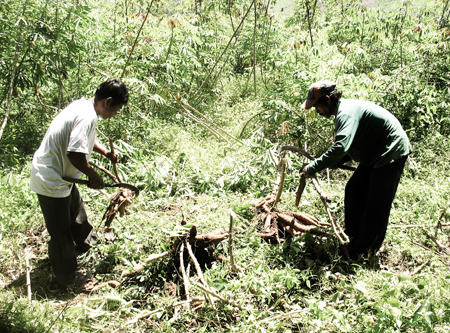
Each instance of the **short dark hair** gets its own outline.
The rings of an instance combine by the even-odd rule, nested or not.
[[[112,102],[111,106],[116,106],[114,105],[122,104],[126,105],[128,102],[128,90],[124,83],[116,79],[112,79],[102,83],[97,89],[95,93],[95,100],[102,100],[111,97],[113,101]]]
[[[331,103],[337,103],[341,97],[342,96],[342,92],[340,92],[336,89],[332,90],[334,91],[331,91],[329,95],[328,95],[330,99],[329,99]],[[327,97],[328,96],[321,96],[317,101],[315,105],[320,104],[326,104],[328,100]]]

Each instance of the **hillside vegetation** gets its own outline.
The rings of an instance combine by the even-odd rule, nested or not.
[[[3,199],[0,209],[0,332],[446,332],[450,331],[449,212],[450,88],[450,34],[448,1],[375,1],[372,8],[356,0],[299,0],[289,16],[273,11],[274,1],[209,0],[201,1],[100,1],[0,0],[0,189]],[[330,146],[334,138],[334,121],[319,119],[314,110],[300,110],[310,84],[322,78],[336,81],[345,98],[369,100],[382,106],[399,118],[413,145],[393,206],[386,239],[379,254],[357,260],[345,260],[330,226],[324,228],[331,236],[306,234],[286,238],[274,245],[261,239],[255,204],[271,193],[277,176],[278,146],[297,145],[318,156]],[[98,84],[111,77],[120,78],[130,89],[130,102],[115,118],[98,122],[98,138],[108,147],[110,137],[121,157],[118,167],[122,180],[139,187],[140,193],[127,208],[127,213],[112,220],[116,240],[104,241],[102,218],[116,189],[95,190],[79,185],[91,220],[103,241],[78,258],[79,271],[89,276],[90,290],[58,289],[47,255],[48,235],[36,195],[29,190],[30,162],[52,119],[72,100],[93,95]],[[282,199],[277,209],[306,212],[326,224],[328,217],[318,193],[308,184],[298,208],[294,204],[300,169],[307,159],[288,152]],[[200,276],[188,254],[179,257],[180,247],[195,225],[198,235],[229,227],[233,221],[233,234],[202,254],[201,273],[205,284],[216,296],[202,290]],[[344,224],[344,187],[352,172],[328,169],[317,176],[330,200],[330,209],[338,224]],[[92,161],[112,171],[110,162],[94,154]],[[189,267],[183,280],[181,259]],[[32,293],[27,292],[27,265]],[[186,274],[190,277],[190,290],[186,293]],[[166,254],[157,259],[149,260],[155,254]]]

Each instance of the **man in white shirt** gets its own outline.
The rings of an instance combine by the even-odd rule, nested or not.
[[[48,248],[51,265],[60,285],[67,286],[75,282],[76,270],[77,266],[75,244],[79,250],[86,251],[96,242],[97,237],[88,219],[82,199],[75,185],[64,180],[63,177],[79,178],[83,174],[87,175],[90,188],[100,189],[104,187],[104,183],[101,177],[88,163],[92,151],[102,154],[113,161],[117,161],[118,156],[105,148],[96,138],[95,133],[98,115],[105,119],[113,117],[122,107],[128,103],[128,90],[122,82],[113,79],[102,83],[97,89],[94,97],[90,99],[83,98],[73,102],[54,118],[39,148],[35,153],[31,167],[30,189],[37,194],[50,237]]]

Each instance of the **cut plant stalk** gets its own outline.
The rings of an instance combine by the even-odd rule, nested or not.
[[[197,274],[199,278],[199,279],[205,287],[206,288],[208,288],[208,285],[204,279],[200,266],[192,250],[192,248],[188,239],[185,240],[186,247],[193,263],[194,263],[194,267],[196,268]],[[214,301],[212,297],[211,298],[209,294],[206,294],[212,305],[214,310],[216,310]]]
[[[183,282],[185,293],[186,300],[189,301],[190,299],[190,291],[189,278],[187,274],[186,275],[186,270],[184,264],[184,249],[185,245],[183,242],[180,247],[179,257],[180,263],[180,269],[182,274]],[[190,306],[190,303],[186,303],[185,307],[186,306],[189,310]]]
[[[282,158],[280,161],[279,168],[278,166],[279,174],[277,180],[276,180],[272,194],[273,196],[276,192],[275,200],[273,204],[273,207],[277,206],[276,205],[280,200],[284,184],[285,175],[286,169],[286,158]]]
[[[29,261],[28,254],[25,254],[26,270],[26,277],[27,295],[28,301],[31,302],[31,280],[30,275],[31,271],[31,267],[29,263]]]
[[[235,264],[233,252],[233,217],[234,213],[230,208],[230,218],[229,237],[229,251],[231,267],[234,272],[241,272],[241,271],[240,267]]]
[[[307,177],[305,172],[300,172],[300,181],[296,194],[295,206],[299,206],[302,195],[306,187],[306,179]]]
[[[122,183],[121,177],[119,175],[117,168],[117,163],[114,161],[112,161],[113,167],[114,172],[118,181],[118,182]],[[113,141],[112,138],[109,138],[110,150],[113,156],[115,154]]]
[[[349,237],[346,235],[344,231],[339,224],[336,223],[331,212],[331,211],[328,206],[327,201],[329,200],[325,193],[322,190],[320,186],[316,176],[314,175],[315,176],[310,176],[313,182],[314,186],[320,197],[326,211],[331,224],[332,224],[333,230],[339,241],[342,245],[348,244],[350,241]]]

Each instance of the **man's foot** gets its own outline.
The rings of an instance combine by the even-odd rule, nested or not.
[[[347,260],[350,260],[351,259],[348,246],[347,244],[342,244],[340,247],[344,256]]]
[[[79,273],[77,273],[74,280],[73,284],[69,286],[73,291],[77,292],[82,291],[85,289],[85,285],[86,285],[88,281],[87,277],[83,274]]]

